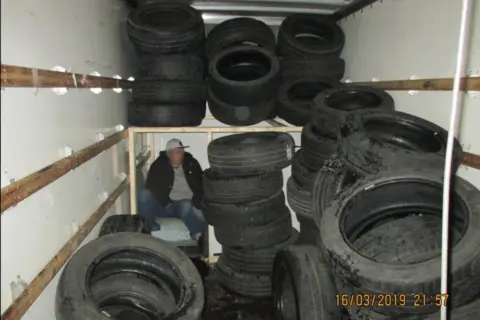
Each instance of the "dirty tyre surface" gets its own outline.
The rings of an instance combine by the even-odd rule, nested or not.
[[[342,30],[332,18],[324,15],[310,14],[292,14],[283,20],[279,30],[277,48],[277,52],[280,57],[289,58],[297,58],[308,57],[306,58],[320,57],[324,58],[333,56],[338,57],[342,51],[345,41],[345,36]],[[328,33],[327,37],[323,36]]]
[[[306,217],[312,216],[311,206],[312,204],[312,200],[311,191],[302,187],[291,177],[287,181],[287,187],[286,185],[287,193],[287,198],[288,204],[293,211],[298,215],[308,216]]]
[[[140,77],[155,77],[164,80],[187,80],[200,82],[205,81],[206,71],[206,66],[204,60],[195,54],[180,54],[156,56],[154,55],[140,54],[138,59],[139,61],[139,69]]]
[[[161,240],[148,235],[128,232],[103,236],[92,241],[81,248],[71,257],[61,274],[56,293],[56,320],[73,320],[96,319],[100,320],[106,318],[93,300],[89,292],[89,283],[96,277],[101,278],[117,272],[110,267],[103,267],[105,273],[102,277],[97,273],[97,269],[102,269],[102,261],[111,260],[112,266],[122,266],[115,260],[115,255],[121,255],[129,251],[139,256],[141,260],[150,259],[156,262],[152,265],[162,264],[161,272],[156,274],[156,278],[164,280],[159,282],[169,287],[176,301],[176,309],[169,316],[175,319],[196,320],[200,318],[204,302],[204,291],[200,275],[188,257],[178,249]],[[139,273],[154,278],[147,271],[149,264],[145,264],[140,268],[128,268],[127,273]],[[154,266],[150,269],[158,270]]]
[[[284,80],[277,92],[277,105],[276,109],[279,117],[285,120],[289,123],[296,126],[303,126],[311,120],[313,101],[316,96],[325,90],[327,90],[338,86],[338,83],[327,80],[315,78],[299,78],[301,79]]]
[[[347,187],[355,182],[359,177],[345,167],[338,157],[333,157],[328,160],[324,167],[319,170],[315,175],[312,190],[312,215],[317,225],[320,225],[321,218],[326,208],[337,195]]]
[[[270,101],[277,91],[279,83],[280,69],[278,59],[273,52],[267,50],[259,47],[244,45],[230,48],[220,52],[213,57],[210,61],[208,71],[208,76],[209,88],[218,100],[235,106],[256,105],[266,101]]]
[[[275,51],[276,42],[275,35],[269,26],[263,22],[252,18],[242,17],[224,21],[213,28],[208,35],[205,48],[207,59],[212,59],[215,54],[228,48],[241,44],[249,44],[260,47],[273,52]]]
[[[128,121],[130,125],[142,127],[160,127],[183,126],[199,126],[202,122],[206,113],[206,108],[205,104],[200,104],[196,105],[190,104],[164,104],[152,103],[148,104],[142,103],[130,102],[128,106]]]
[[[169,103],[201,105],[206,103],[206,88],[205,83],[196,81],[171,81],[150,77],[143,77],[135,81],[132,90],[132,97],[136,102],[145,103]]]
[[[292,228],[292,224],[290,212],[288,210],[282,217],[268,224],[261,226],[247,226],[236,228],[231,227],[215,228],[214,231],[217,241],[224,246],[234,249],[240,248],[251,249],[256,249],[269,247],[282,242],[291,237]]]
[[[224,260],[223,256],[220,256],[216,266],[216,272],[219,278],[220,284],[230,291],[243,296],[252,297],[267,297],[271,295],[271,280],[270,276],[260,275],[254,275],[236,272],[232,270]]]
[[[230,268],[236,272],[250,274],[271,275],[272,271],[274,258],[278,251],[289,245],[296,243],[299,237],[298,231],[292,228],[291,236],[282,242],[266,248],[250,250],[252,249],[234,249],[224,246],[222,250],[222,256],[225,262]]]
[[[271,173],[239,177],[224,177],[215,173],[210,169],[205,169],[203,177],[204,198],[206,202],[214,202],[220,204],[241,204],[269,198],[279,192],[283,186],[283,175],[281,171],[271,172]]]
[[[381,264],[360,254],[348,243],[356,240],[366,228],[387,218],[397,217],[402,214],[414,212],[441,217],[443,179],[436,170],[424,170],[413,174],[411,170],[391,170],[359,180],[353,185],[344,190],[330,205],[321,220],[320,226],[323,242],[337,273],[337,278],[342,279],[354,287],[365,293],[419,292],[429,296],[435,296],[440,290],[440,276],[438,269],[441,263],[439,256],[413,264],[401,265]],[[454,183],[455,187],[452,197],[452,227],[458,230],[460,234],[458,242],[453,243],[451,250],[453,264],[451,269],[452,279],[450,302],[453,307],[467,303],[480,293],[480,253],[476,247],[480,240],[480,191],[458,176]],[[393,306],[381,311],[387,314],[399,313],[406,314],[435,312],[436,306],[428,306],[409,308]],[[398,274],[393,278],[391,274]]]
[[[306,166],[304,165],[303,158],[304,150],[300,149],[296,153],[292,161],[292,165],[291,169],[292,173],[292,176],[298,184],[300,186],[308,190],[312,190],[315,179],[316,171],[311,170]]]
[[[314,126],[312,122],[309,122],[303,127],[301,135],[301,143],[303,152],[303,162],[310,170],[315,171],[319,170],[331,157],[337,154],[338,144],[336,135],[326,136]]]
[[[284,81],[286,80],[304,78],[314,78],[327,79],[331,81],[339,81],[343,78],[345,71],[345,61],[342,59],[337,57],[325,58],[310,58],[307,57],[303,58],[288,58],[280,60],[281,76]]]
[[[99,233],[99,237],[109,234],[121,232],[135,232],[139,233],[150,234],[150,231],[143,216],[136,215],[122,214],[120,215],[114,215],[107,218],[103,223],[100,229]]]
[[[356,86],[346,85],[343,86],[325,90],[320,93],[313,99],[312,116],[314,126],[326,134],[334,134],[340,130],[344,122],[346,116],[350,113],[360,110],[370,109],[374,111],[393,111],[395,107],[394,100],[386,91],[375,88],[370,88],[366,86]]]
[[[271,99],[267,101],[262,101],[255,104],[236,106],[225,102],[218,99],[210,88],[208,91],[208,103],[209,109],[213,117],[222,123],[234,126],[247,126],[257,124],[268,119],[273,118],[271,113],[275,114],[275,100]]]
[[[208,158],[212,171],[225,176],[244,176],[269,173],[280,170],[290,165],[294,152],[294,148],[295,144],[292,136],[286,133],[266,132],[259,133],[253,132],[249,133],[231,135],[219,138],[212,141],[207,147]]]
[[[277,219],[282,217],[289,213],[288,209],[285,205],[285,197],[282,191],[276,191],[278,192],[268,198],[242,204],[221,204],[213,202],[204,202],[202,210],[205,219],[210,225],[221,228],[226,227],[260,226],[270,223]]]
[[[351,170],[363,176],[369,174],[375,173],[381,170],[409,167],[413,170],[421,163],[423,168],[436,168],[443,172],[448,132],[435,124],[421,118],[405,113],[397,111],[380,111],[364,110],[348,116],[341,131],[339,143],[339,149],[342,160]],[[463,150],[458,140],[454,139],[453,170],[455,173],[461,162]]]
[[[195,52],[203,48],[205,39],[205,28],[203,19],[200,12],[188,5],[184,4],[160,3],[157,2],[144,5],[131,12],[127,22],[127,32],[132,43],[140,51],[155,54],[170,54]]]
[[[330,265],[323,259],[317,247],[310,245],[294,245],[286,248],[279,252],[275,258],[272,283],[272,290],[274,309],[274,319],[292,319],[307,320],[341,319],[340,307],[338,307],[335,300],[336,290],[335,283],[330,271]]]

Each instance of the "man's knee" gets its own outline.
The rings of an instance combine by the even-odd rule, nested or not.
[[[142,189],[144,190],[141,190],[138,196],[138,201],[143,204],[145,204],[155,200],[155,199],[152,192],[151,191],[147,189]]]

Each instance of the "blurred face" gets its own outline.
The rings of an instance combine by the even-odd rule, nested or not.
[[[183,148],[179,148],[177,149],[173,149],[168,151],[168,154],[171,164],[176,167],[182,164],[184,155],[184,150]]]

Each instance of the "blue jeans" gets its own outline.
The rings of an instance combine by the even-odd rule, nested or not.
[[[192,238],[199,233],[203,233],[205,226],[205,222],[201,210],[195,208],[190,200],[184,200],[173,202],[165,207],[156,199],[152,192],[147,189],[143,189],[139,194],[138,199],[138,213],[145,218],[151,231],[155,231],[160,230],[160,226],[155,221],[156,218],[177,218],[183,221],[189,230]]]

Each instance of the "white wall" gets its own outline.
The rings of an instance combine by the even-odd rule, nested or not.
[[[340,22],[346,34],[346,44],[342,55],[346,62],[346,71],[345,78],[354,81],[369,81],[375,78],[382,80],[395,80],[408,79],[412,76],[423,78],[446,78],[454,76],[459,35],[462,1],[442,0],[384,0]],[[451,109],[452,92],[421,91],[415,95],[411,95],[406,91],[389,91],[396,103],[396,109],[422,117],[448,129]],[[480,118],[480,96],[477,91],[476,95],[465,93],[459,138],[465,151],[480,155],[480,128],[477,123]],[[480,3],[473,1],[476,5],[473,10],[471,18],[471,26],[469,60],[467,70],[471,74],[480,75]],[[461,166],[458,174],[480,188],[480,170]]]
[[[120,0],[1,0],[1,49],[2,63],[7,64],[49,69],[58,65],[82,74],[96,71],[106,76],[119,75],[125,79],[132,75],[129,65],[129,47],[125,34],[126,11]],[[65,96],[58,96],[49,89],[38,90],[7,88],[1,95],[1,187],[8,185],[12,179],[18,180],[62,158],[61,150],[67,145],[76,152],[95,142],[95,134],[100,133],[109,134],[117,124],[126,124],[126,104],[129,98],[128,90],[119,94],[107,89],[97,95],[86,89],[70,90]],[[114,174],[114,158],[117,157],[120,172],[127,170],[125,152],[128,145],[125,141],[117,145],[117,155],[110,149],[51,184],[2,214],[1,223],[1,313],[11,304],[10,282],[19,276],[28,284],[74,233],[75,226],[81,226],[103,201],[97,196],[103,191],[112,192],[120,181]],[[56,277],[22,319],[54,319],[54,297],[58,277]],[[107,216],[120,210],[128,214],[128,198],[126,193],[118,203],[122,205],[112,207]],[[96,237],[99,228],[95,228],[86,241]]]

